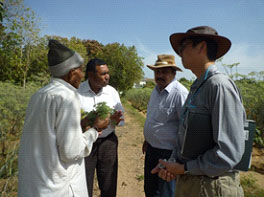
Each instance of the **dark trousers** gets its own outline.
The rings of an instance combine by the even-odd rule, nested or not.
[[[99,188],[101,192],[101,197],[116,197],[117,179],[117,170],[118,160],[117,153],[118,141],[117,137],[114,132],[104,138],[98,138],[94,144],[90,155],[85,158],[86,176],[89,196],[91,197],[93,196],[93,192],[94,174],[96,169],[97,176]]]
[[[149,144],[147,144],[147,146],[145,158],[144,179],[144,189],[146,196],[147,197],[174,197],[175,187],[175,182],[174,180],[170,182],[165,181],[160,178],[159,178],[157,174],[151,174],[151,170],[158,164],[158,160],[161,159],[169,159],[171,155],[172,151],[170,150],[154,148]]]

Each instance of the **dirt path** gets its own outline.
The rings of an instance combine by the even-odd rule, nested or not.
[[[126,107],[125,108],[125,125],[122,127],[117,127],[116,132],[119,141],[118,148],[118,178],[117,193],[117,197],[144,197],[144,191],[143,187],[144,177],[144,156],[142,153],[141,149],[144,138],[143,135],[143,126],[138,119],[141,118],[145,118],[140,113],[136,113],[132,110]],[[95,181],[93,197],[99,197],[100,192],[99,191],[97,181]]]
[[[143,197],[144,195],[143,183],[144,175],[144,156],[142,153],[141,149],[144,138],[143,135],[143,128],[134,118],[129,115],[129,111],[126,109],[125,117],[126,122],[125,126],[117,129],[117,134],[119,141],[119,149],[118,147],[119,155],[118,183],[117,194],[118,197]]]

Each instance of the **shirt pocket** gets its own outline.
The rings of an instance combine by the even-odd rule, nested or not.
[[[156,122],[165,123],[171,120],[176,118],[176,115],[174,107],[170,107],[168,108],[160,106],[160,107],[157,108],[155,114],[154,119]]]
[[[213,137],[213,133],[211,121],[211,115],[206,110],[194,108],[195,109],[191,109],[187,112],[186,121],[186,127],[184,136],[184,140],[181,152],[183,158],[188,159],[196,159],[199,155],[203,155],[206,151],[211,149],[215,146],[215,142]]]

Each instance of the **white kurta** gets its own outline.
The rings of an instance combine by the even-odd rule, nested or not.
[[[32,197],[43,196],[65,197],[74,195],[76,197],[87,197],[88,195],[85,176],[84,157],[88,156],[91,150],[93,142],[97,140],[98,134],[95,129],[90,129],[83,133],[80,124],[80,103],[76,89],[68,83],[63,80],[54,77],[49,84],[41,89],[32,96],[27,109],[23,132],[21,138],[18,162],[19,166],[18,185],[18,196]]]

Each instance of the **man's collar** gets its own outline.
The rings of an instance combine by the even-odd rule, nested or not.
[[[201,86],[201,84],[213,75],[218,72],[219,72],[215,64],[211,64],[213,65],[210,65],[207,69],[200,77],[200,78],[195,80],[192,86],[192,88],[197,88]]]
[[[74,91],[77,91],[77,89],[69,83],[64,80],[60,78],[51,77],[51,82],[59,83],[62,84],[68,88]]]
[[[91,88],[89,82],[88,78],[85,82],[87,86],[87,88],[89,92],[93,92],[95,95],[99,95],[103,93],[104,93],[105,87],[102,87],[100,91],[96,94]]]
[[[176,76],[164,89],[160,91],[157,85],[156,87],[158,91],[158,92],[167,91],[169,94],[171,90],[172,90],[173,86],[172,82],[173,83],[175,80],[176,82]]]

